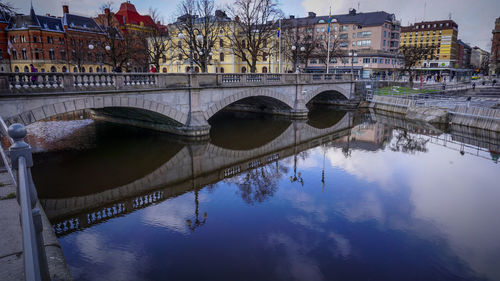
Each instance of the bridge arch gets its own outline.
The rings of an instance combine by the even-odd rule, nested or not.
[[[350,99],[350,91],[349,89],[345,89],[336,84],[327,84],[329,85],[324,85],[313,89],[307,92],[307,94],[304,98],[304,100],[305,104],[309,103],[313,98],[320,94],[325,92],[329,92],[333,91],[337,92],[343,96],[347,99]]]
[[[278,101],[286,105],[291,109],[295,108],[294,107],[294,100],[281,93],[267,89],[259,88],[251,88],[236,93],[225,98],[217,102],[209,107],[204,113],[206,120],[213,116],[213,115],[229,105],[246,98],[257,97],[267,97]]]
[[[46,104],[32,109],[27,109],[22,113],[8,117],[6,121],[7,125],[15,123],[23,123],[25,126],[47,118],[79,110],[90,109],[119,108],[129,108],[147,111],[155,113],[173,120],[181,124],[186,124],[187,120],[187,115],[170,106],[149,100],[132,97],[108,97],[97,96],[93,97],[77,98],[68,100],[56,101],[50,101]]]

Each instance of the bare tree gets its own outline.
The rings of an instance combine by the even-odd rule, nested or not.
[[[9,1],[0,0],[0,12],[4,17],[5,18],[15,15],[16,10]]]
[[[99,16],[96,18],[96,22],[102,27],[105,33],[103,45],[97,47],[99,47],[106,57],[105,63],[111,66],[114,70],[119,69],[124,65],[125,65],[128,59],[129,51],[126,43],[122,34],[119,29],[119,24],[116,19],[112,7],[112,2],[108,2],[101,5],[100,10]]]
[[[166,53],[170,50],[171,46],[171,41],[170,36],[166,27],[162,24],[162,20],[160,18],[158,10],[150,8],[149,14],[156,26],[149,34],[142,32],[144,33],[140,33],[148,38],[139,40],[145,45],[143,46],[146,51],[147,56],[147,60],[149,63],[154,65],[158,71],[160,67],[160,60],[166,60]]]
[[[212,50],[219,35],[223,23],[229,20],[224,12],[215,9],[215,4],[214,0],[183,0],[179,6],[178,17],[177,21],[174,25],[179,33],[183,33],[183,38],[179,39],[181,43],[176,48],[182,56],[192,59],[193,63],[200,67],[202,72],[207,72],[209,63],[212,55]]]
[[[257,64],[258,60],[267,54],[267,44],[270,40],[275,35],[277,26],[276,20],[282,17],[282,11],[278,8],[277,3],[273,0],[237,0],[231,5],[227,7],[230,17],[234,19],[232,27],[224,29],[227,38],[230,43],[232,49],[235,56],[239,58],[249,66],[250,72],[255,73],[257,68]]]
[[[70,63],[75,65],[80,73],[82,70],[82,66],[88,59],[88,48],[82,37],[76,36],[70,34],[68,37],[68,41],[71,54],[69,55]]]
[[[428,46],[406,45],[400,47],[400,51],[403,56],[404,60],[403,71],[408,73],[410,81],[410,87],[413,87],[413,82],[415,74],[415,66],[423,60],[426,59],[433,59],[436,48],[435,46]]]

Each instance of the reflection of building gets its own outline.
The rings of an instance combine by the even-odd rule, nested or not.
[[[347,144],[349,149],[355,149],[371,151],[376,151],[384,148],[386,141],[390,139],[392,130],[390,129],[384,124],[380,122],[375,123],[370,123],[372,124],[364,123],[356,126],[352,128],[349,136],[343,137],[338,139],[334,143],[343,147]]]

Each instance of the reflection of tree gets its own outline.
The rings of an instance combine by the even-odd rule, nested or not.
[[[395,138],[395,142],[392,142],[390,146],[391,150],[394,151],[413,154],[417,152],[427,152],[426,144],[429,140],[424,138],[409,134],[406,130],[398,130]]]
[[[241,198],[248,204],[259,203],[274,195],[278,188],[277,184],[282,175],[288,173],[288,168],[283,166],[279,166],[277,161],[274,163],[270,163],[258,168],[247,171],[246,173],[235,177],[231,179],[238,187]]]

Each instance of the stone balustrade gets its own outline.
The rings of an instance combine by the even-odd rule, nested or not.
[[[1,73],[0,78],[0,93],[7,94],[26,93],[63,92],[101,91],[120,90],[151,89],[227,87],[276,85],[333,83],[338,82],[349,82],[352,76],[345,74],[258,74],[253,73],[239,74],[173,74],[151,73]]]

